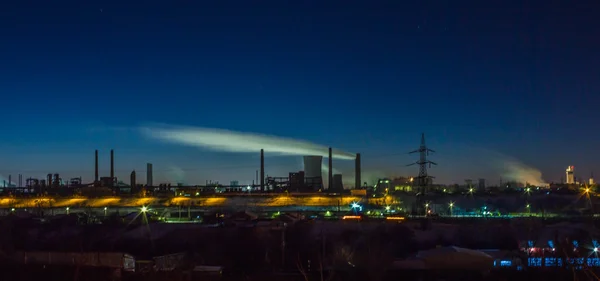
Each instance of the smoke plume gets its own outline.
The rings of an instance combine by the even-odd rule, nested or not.
[[[516,160],[512,159],[505,159],[500,163],[502,163],[504,172],[504,177],[510,180],[522,183],[526,183],[537,186],[545,186],[549,185],[542,179],[542,173],[537,169],[528,166]]]
[[[147,136],[161,141],[205,148],[210,150],[227,152],[250,153],[257,153],[260,149],[264,149],[266,153],[273,153],[283,155],[319,155],[324,157],[328,157],[328,147],[304,141],[267,135],[218,129],[195,127],[169,126],[160,127],[156,126],[148,126],[141,128],[141,132]],[[352,160],[356,157],[354,154],[333,149],[332,154],[333,159]]]
[[[547,186],[548,184],[543,180],[541,171],[520,161],[519,159],[493,151],[484,149],[478,149],[476,152],[479,156],[485,158],[484,160],[489,161],[490,159],[493,167],[500,175],[505,180],[513,181],[521,183],[526,183],[537,186]]]
[[[466,179],[486,178],[493,186],[498,178],[504,182],[511,181],[519,183],[527,183],[538,186],[546,186],[548,185],[542,176],[542,172],[538,169],[517,158],[486,148],[471,144],[444,144],[436,150],[440,152],[434,155],[434,159],[439,165],[432,172],[436,177],[436,181],[461,183]]]
[[[7,178],[4,178],[1,174],[0,176],[0,185],[6,184],[7,187],[14,186],[16,186],[16,183],[13,181],[9,182]]]
[[[165,176],[168,181],[175,184],[180,183],[185,183],[185,171],[182,169],[174,165],[171,165],[167,172]]]

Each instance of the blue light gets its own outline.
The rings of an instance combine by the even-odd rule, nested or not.
[[[351,208],[355,211],[362,211],[362,206],[357,203],[358,202],[354,202],[351,204]]]

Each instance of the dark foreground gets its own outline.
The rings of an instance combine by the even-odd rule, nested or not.
[[[196,280],[209,281],[213,280],[234,281],[305,281],[309,280],[320,281],[367,280],[371,281],[404,280],[424,280],[495,281],[546,280],[596,280],[598,272],[594,272],[585,270],[576,272],[569,270],[535,271],[523,271],[519,272],[511,271],[496,271],[483,274],[475,272],[455,270],[421,271],[402,271],[388,272],[380,277],[374,278],[367,273],[355,272],[341,272],[328,276],[321,276],[317,273],[305,277],[301,274],[292,272],[288,273],[271,272],[267,273],[255,273],[248,275],[241,273],[225,273],[221,275],[200,275],[184,270],[177,270],[166,272],[138,273],[91,268],[32,266],[23,266],[15,264],[3,264],[0,268],[0,280],[45,281],[64,281],[68,280],[87,281],[107,281],[111,280],[136,281],[191,281]]]

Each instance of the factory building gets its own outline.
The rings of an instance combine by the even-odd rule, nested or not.
[[[289,173],[289,191],[298,192],[302,191],[305,185],[303,184],[305,183],[304,176],[305,175],[304,171],[301,171],[297,172],[293,172]]]

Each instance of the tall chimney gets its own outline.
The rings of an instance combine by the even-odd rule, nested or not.
[[[94,183],[97,183],[99,179],[98,162],[98,150],[95,150],[95,176]]]
[[[333,182],[332,157],[332,149],[333,148],[329,147],[328,164],[328,188],[331,192],[333,189]]]
[[[11,187],[12,182],[11,175],[9,175],[8,178],[8,186]]]
[[[356,154],[355,165],[355,189],[357,189],[361,188],[362,184],[361,183],[361,157],[360,153],[358,153]]]
[[[110,154],[110,174],[111,182],[114,181],[114,150],[111,149]]]
[[[260,190],[263,191],[264,191],[265,188],[264,183],[264,176],[265,178],[264,169],[264,149],[261,149],[260,154]]]

